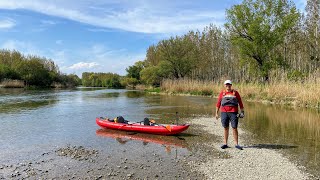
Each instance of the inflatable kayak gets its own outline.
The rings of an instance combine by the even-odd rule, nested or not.
[[[97,124],[98,125],[103,128],[118,130],[129,131],[144,133],[156,134],[161,135],[173,135],[178,134],[188,129],[189,125],[189,124],[178,125],[164,124],[155,124],[151,126],[138,123],[126,122],[128,123],[119,123],[113,122],[107,118],[99,117],[95,119]]]

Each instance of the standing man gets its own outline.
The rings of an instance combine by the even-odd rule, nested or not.
[[[238,118],[243,118],[244,116],[244,107],[241,98],[239,94],[236,90],[232,89],[232,84],[231,80],[227,80],[224,82],[225,88],[225,90],[221,91],[219,95],[218,101],[216,105],[216,119],[220,118],[219,117],[219,108],[221,112],[221,121],[222,125],[224,128],[224,144],[220,148],[224,149],[228,148],[228,144],[229,126],[230,122],[233,130],[233,135],[235,143],[235,147],[238,149],[242,150],[243,149],[238,143],[238,129],[237,131],[238,123]],[[238,115],[238,106],[240,106],[241,113]]]

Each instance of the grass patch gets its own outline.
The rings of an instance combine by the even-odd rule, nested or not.
[[[155,87],[157,88],[149,88],[144,90],[145,92],[154,93],[160,93],[161,91],[160,87]]]

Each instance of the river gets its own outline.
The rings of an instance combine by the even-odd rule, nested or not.
[[[180,122],[200,116],[212,116],[212,110],[217,99],[209,97],[181,96],[153,95],[138,91],[92,88],[79,88],[72,90],[36,90],[8,89],[0,88],[0,164],[15,163],[36,156],[40,153],[49,151],[53,148],[67,145],[86,146],[102,149],[107,147],[111,151],[121,151],[131,149],[138,151],[143,151],[147,148],[156,149],[169,158],[177,155],[168,146],[164,147],[159,141],[160,140],[173,145],[173,149],[178,149],[180,154],[187,154],[190,150],[187,145],[180,142],[171,137],[166,138],[158,137],[151,138],[146,134],[128,138],[132,140],[128,143],[122,137],[131,135],[115,132],[108,132],[100,129],[95,122],[95,117],[115,117],[120,115],[131,121],[142,121],[145,116],[154,119],[159,123],[175,123],[177,118]],[[240,143],[246,146],[274,149],[282,153],[298,165],[306,167],[306,171],[320,177],[320,112],[314,109],[297,109],[275,105],[267,105],[259,103],[244,102],[246,117],[240,120],[240,127],[251,134],[251,139],[240,139]],[[191,126],[187,132],[195,134],[191,121]],[[185,139],[191,138],[195,139],[203,137],[184,136]],[[150,146],[140,146],[149,142]]]

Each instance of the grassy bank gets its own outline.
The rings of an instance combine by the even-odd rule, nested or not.
[[[23,88],[31,90],[36,89],[45,89],[54,88],[58,89],[67,88],[72,88],[77,87],[73,84],[64,84],[56,82],[54,82],[49,86],[51,87],[42,86],[28,85],[30,86],[25,85],[24,81],[22,80],[17,80],[7,79],[0,82],[0,88]]]
[[[277,83],[272,83],[264,85],[252,83],[253,84],[234,84],[233,88],[239,91],[240,94],[244,100],[255,101],[278,104],[283,104],[298,107],[305,107],[320,108],[320,83],[305,83],[279,82]],[[224,87],[222,83],[218,83],[207,81],[202,81],[183,79],[181,80],[164,80],[161,85],[160,91],[163,93],[172,94],[178,94],[197,95],[210,96],[217,97],[219,93]]]
[[[0,83],[0,87],[7,88],[23,88],[25,87],[24,82],[25,81],[19,80],[5,80]]]

